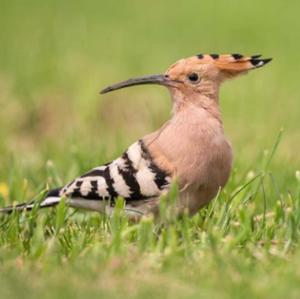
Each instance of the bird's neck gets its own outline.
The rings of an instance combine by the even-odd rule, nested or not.
[[[219,106],[219,94],[218,89],[208,93],[183,93],[178,90],[172,90],[171,93],[173,101],[173,110],[174,116],[187,108],[187,107],[192,106],[196,109],[205,110],[210,117],[215,118],[222,126],[221,114]]]

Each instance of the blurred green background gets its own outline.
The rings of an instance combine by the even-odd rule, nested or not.
[[[286,189],[295,181],[295,172],[299,167],[300,157],[298,151],[300,145],[299,72],[300,61],[298,57],[300,49],[299,37],[300,27],[299,15],[300,1],[241,1],[237,0],[219,1],[95,1],[44,1],[30,0],[22,1],[0,0],[0,139],[0,181],[6,182],[13,160],[22,177],[29,179],[29,185],[33,195],[36,187],[48,181],[45,169],[47,160],[53,161],[64,183],[80,172],[115,157],[132,142],[146,133],[157,128],[169,118],[171,108],[168,92],[162,88],[146,86],[124,90],[103,96],[98,95],[99,90],[109,84],[135,76],[164,72],[170,64],[181,58],[201,53],[241,53],[246,55],[259,54],[274,58],[271,64],[237,80],[225,84],[221,91],[221,104],[226,134],[232,142],[235,152],[235,168],[243,173],[255,169],[257,161],[265,149],[270,149],[280,129],[284,128],[283,138],[273,163],[274,174],[280,184]]]
[[[139,224],[127,224],[116,217],[110,221],[99,215],[69,212],[65,213],[62,206],[55,210],[0,218],[0,298],[78,298],[90,296],[109,298],[131,297],[140,298],[299,298],[300,189],[294,173],[300,169],[300,115],[299,102],[300,2],[295,0],[283,1],[243,1],[239,0],[211,1],[136,1],[0,0],[0,207],[13,200],[20,201],[30,199],[47,184],[58,187],[90,168],[115,158],[133,141],[161,125],[170,117],[171,105],[168,93],[165,89],[155,86],[136,87],[101,96],[98,91],[110,84],[132,77],[163,72],[178,59],[201,53],[240,53],[246,55],[261,54],[275,59],[265,67],[225,84],[221,90],[221,106],[226,134],[233,144],[235,155],[233,175],[220,197],[194,217],[177,221],[166,227],[156,227],[148,218]],[[262,165],[275,142],[281,128],[285,128],[282,140],[269,168]],[[242,190],[256,173],[263,174],[260,179]]]

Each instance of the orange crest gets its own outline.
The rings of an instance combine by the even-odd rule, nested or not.
[[[200,63],[206,64],[207,63],[212,63],[219,69],[226,72],[233,73],[238,73],[246,71],[264,66],[266,64],[272,60],[271,58],[261,59],[261,55],[245,56],[238,54],[225,54],[221,55],[215,54],[208,54],[204,55],[200,54],[196,56],[198,57]]]

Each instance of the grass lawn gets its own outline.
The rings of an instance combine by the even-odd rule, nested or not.
[[[129,223],[122,211],[123,200],[118,200],[116,212],[111,219],[101,215],[68,209],[62,204],[53,209],[0,217],[0,298],[169,298],[300,298],[300,292],[300,141],[299,42],[300,22],[299,18],[300,2],[295,0],[285,1],[201,1],[197,0],[185,1],[74,1],[0,0],[0,206],[41,197],[45,188],[59,186],[93,167],[112,160],[138,138],[163,124],[170,116],[171,107],[168,93],[163,88],[147,86],[138,87],[101,96],[97,92],[106,85],[135,76],[164,72],[170,64],[182,57],[203,53],[224,53],[261,54],[275,59],[268,66],[225,84],[221,91],[221,106],[226,134],[231,141],[235,152],[234,168],[229,183],[211,204],[191,218],[174,219],[166,206],[166,199],[161,203],[162,217],[158,222],[146,217],[139,223]],[[176,201],[176,187],[169,200]]]

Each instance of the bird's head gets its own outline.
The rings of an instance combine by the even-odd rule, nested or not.
[[[153,75],[131,79],[109,86],[101,91],[102,94],[130,86],[145,84],[157,84],[166,86],[173,92],[178,94],[179,93],[186,96],[191,96],[199,94],[210,96],[217,92],[219,86],[225,79],[234,77],[247,72],[247,71],[261,67],[271,61],[271,59],[261,59],[260,55],[248,56],[244,56],[240,54],[227,54],[223,55],[211,54],[204,55],[201,54],[191,57],[179,60],[169,68],[165,74]]]

